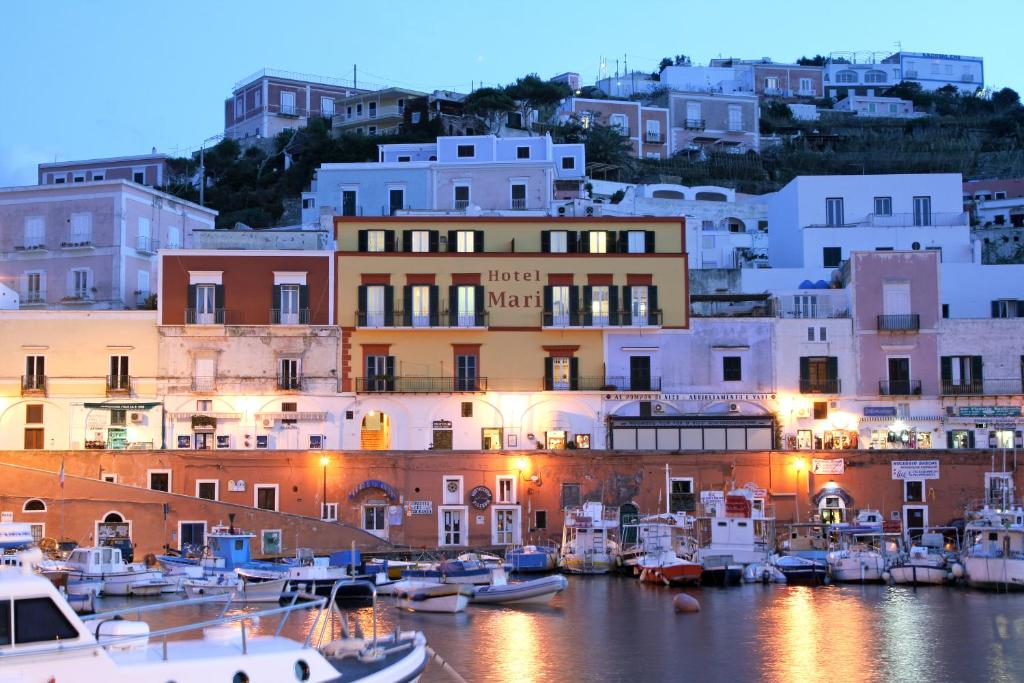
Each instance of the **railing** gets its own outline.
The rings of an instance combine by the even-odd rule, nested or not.
[[[106,378],[106,389],[108,393],[131,393],[131,377],[128,375],[108,375]]]
[[[301,378],[293,376],[278,376],[277,381],[277,389],[285,391],[298,391],[301,387]]]
[[[468,208],[469,204],[469,200],[463,200],[456,199],[454,202],[454,210],[464,210]]]
[[[737,122],[729,121],[726,126],[726,130],[730,132],[745,132],[742,122]]]
[[[61,299],[62,303],[70,304],[75,303],[91,303],[96,300],[91,291],[76,290]]]
[[[21,387],[22,393],[45,393],[47,384],[45,375],[41,374],[33,374],[31,375],[25,375],[21,377]]]
[[[431,321],[431,315],[416,315],[400,310],[395,310],[392,315],[386,315],[384,311],[371,312],[357,311],[355,317],[357,327],[374,328],[410,327],[415,328],[458,328],[487,327],[489,319],[489,311],[484,311],[473,313],[457,313],[453,321],[449,310],[439,311],[436,321]]]
[[[136,243],[136,250],[141,252],[154,253],[158,251],[159,247],[159,243],[158,241],[146,236],[138,236]]]
[[[70,240],[61,242],[61,248],[73,249],[76,248],[86,248],[90,249],[94,247],[93,242],[90,237],[83,237],[79,238],[72,236]]]
[[[882,227],[965,227],[969,225],[969,215],[965,212],[931,212],[925,213],[868,214],[859,220],[848,220],[844,218],[843,222],[832,224],[810,224],[802,227],[813,228]]]
[[[18,245],[14,247],[15,251],[23,251],[27,252],[36,251],[46,251],[46,245],[42,242],[39,242],[30,244]]]
[[[963,381],[942,380],[941,393],[946,396],[969,395],[997,395],[1010,396],[1023,394],[1022,379],[978,379]]]
[[[705,119],[693,119],[687,118],[684,122],[684,129],[689,130],[704,130],[706,127],[706,123]]]
[[[280,309],[270,309],[270,324],[279,325],[305,325],[309,324],[310,316],[310,309],[301,309],[294,311],[284,312]]]
[[[362,113],[354,113],[350,116],[347,112],[343,113],[336,113],[334,119],[339,124],[348,124],[361,121],[374,121],[378,119],[392,117],[404,117],[404,107],[400,107],[396,105],[377,107],[371,115],[368,107],[364,109]]]
[[[585,311],[572,311],[561,313],[546,311],[542,313],[542,327],[639,327],[658,326],[662,325],[663,313],[661,309],[653,310],[647,310],[640,313],[635,313],[629,310],[611,311],[606,315],[598,315]]]
[[[192,391],[201,392],[211,392],[215,389],[216,383],[216,377],[192,377]]]
[[[877,316],[877,329],[880,331],[893,332],[918,331],[920,326],[919,314],[881,314]]]
[[[797,96],[810,97],[816,96],[816,89],[812,88],[808,89],[797,89]]]
[[[800,379],[800,393],[807,394],[839,394],[841,391],[841,383],[839,379],[812,380],[808,379]]]
[[[544,390],[549,391],[661,391],[661,378],[657,376],[643,377],[609,376],[585,376],[571,379],[558,379],[551,377],[544,377]]]
[[[400,376],[375,376],[373,377],[360,377],[355,379],[355,389],[357,393],[443,393],[486,392],[488,387],[487,377],[432,377]]]
[[[226,312],[225,308],[216,308],[211,311],[207,311],[201,312],[194,308],[187,308],[185,311],[185,324],[207,325],[214,324],[220,325],[225,324]]]
[[[778,317],[790,319],[819,319],[850,318],[849,306],[825,303],[802,305],[796,305],[791,301],[785,306],[777,303],[775,310]]]
[[[644,137],[644,141],[648,143],[654,143],[659,144],[665,141],[660,132],[646,131]]]
[[[30,290],[20,294],[20,305],[41,304],[46,302],[46,290]]]
[[[879,382],[879,395],[888,396],[900,396],[921,395],[921,380],[883,380]]]
[[[527,207],[527,200],[524,198],[515,198],[511,200],[511,209],[516,210],[525,210]]]

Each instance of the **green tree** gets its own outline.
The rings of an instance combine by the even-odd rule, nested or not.
[[[510,95],[503,89],[488,87],[483,87],[474,91],[467,96],[464,102],[464,108],[466,113],[480,118],[485,124],[489,132],[497,133],[501,126],[507,119],[507,114],[516,110],[516,103]]]
[[[1016,91],[1008,87],[1005,87],[991,94],[991,101],[994,107],[998,110],[1006,110],[1020,108],[1020,97]]]
[[[505,87],[504,92],[517,103],[517,108],[522,118],[522,124],[527,130],[531,130],[530,122],[533,114],[547,108],[553,108],[558,102],[572,94],[567,85],[543,80],[535,73],[516,79],[516,82]]]
[[[814,57],[809,58],[805,56],[802,56],[796,60],[796,64],[803,66],[823,66],[826,62],[826,57],[817,53]]]

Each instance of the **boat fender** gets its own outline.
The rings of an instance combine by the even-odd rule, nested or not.
[[[882,580],[888,584],[894,583],[890,572],[886,571],[881,574]]]
[[[957,562],[952,565],[952,575],[957,578],[963,578],[965,573],[963,564]]]
[[[673,597],[673,605],[676,612],[683,613],[695,613],[700,611],[701,606],[697,599],[690,595],[685,593],[679,593]]]

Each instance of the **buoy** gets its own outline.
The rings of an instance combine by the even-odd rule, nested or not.
[[[960,563],[954,563],[952,566],[952,573],[954,577],[958,578],[962,578],[965,573],[964,566]]]
[[[701,608],[700,604],[695,598],[688,594],[684,593],[679,593],[673,597],[673,604],[676,612],[690,613],[699,612]]]
[[[881,576],[882,580],[886,583],[890,583],[891,578],[891,574],[887,571],[883,572],[882,572]]]

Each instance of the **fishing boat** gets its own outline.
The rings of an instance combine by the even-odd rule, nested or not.
[[[69,581],[78,580],[102,580],[101,594],[106,595],[124,596],[132,595],[133,587],[143,593],[153,590],[153,586],[157,586],[156,593],[161,592],[166,584],[163,573],[158,570],[148,568],[140,564],[128,564],[123,561],[120,548],[104,547],[80,547],[75,549],[63,564],[67,569]]]
[[[586,502],[582,506],[566,508],[560,552],[559,566],[564,572],[578,574],[600,574],[607,573],[616,565],[619,553],[619,546],[615,537],[619,526],[619,517],[618,508],[606,506],[598,502]]]
[[[798,585],[819,585],[826,582],[828,575],[828,562],[824,559],[816,559],[795,555],[777,555],[773,561],[774,568],[783,575],[787,584]]]
[[[986,506],[965,526],[965,539],[962,560],[968,585],[977,588],[1001,591],[1024,590],[1024,510],[1020,506],[993,508]]]
[[[886,533],[879,531],[864,531],[854,528],[838,529],[833,549],[829,552],[827,561],[831,579],[840,582],[881,582],[892,563],[899,559],[902,547],[902,535],[895,533]]]
[[[473,595],[473,588],[460,584],[445,584],[428,581],[421,581],[405,579],[398,582],[393,586],[393,593],[397,606],[410,611],[425,612],[454,613],[464,611]]]
[[[401,579],[447,584],[482,585],[490,584],[492,580],[492,568],[474,560],[443,560],[423,568],[416,568],[401,570]]]
[[[282,563],[253,561],[235,565],[234,570],[245,582],[263,582],[284,579],[288,580],[292,590],[300,591],[308,595],[329,596],[336,581],[351,578],[344,567],[330,566],[328,558],[316,558],[309,548],[298,548],[294,559]]]
[[[643,517],[635,524],[638,554],[634,566],[634,573],[644,582],[668,585],[677,584],[691,584],[699,582],[703,571],[702,565],[691,560],[695,546],[690,533],[692,529],[692,520],[684,514],[664,513],[660,515]]]
[[[186,579],[183,583],[183,588],[187,597],[192,598],[216,596],[225,601],[230,600],[242,603],[271,602],[279,602],[286,589],[288,583],[287,579],[261,582],[244,582],[237,578],[233,580],[229,577],[210,577],[199,579]]]
[[[475,604],[537,603],[546,604],[556,595],[568,587],[568,578],[556,574],[521,582],[507,583],[508,582],[497,583],[487,586],[478,586],[473,588],[471,602]]]
[[[724,505],[716,505],[709,513],[698,518],[698,528],[702,541],[697,553],[697,558],[703,566],[701,583],[714,586],[735,585],[742,581],[744,566],[751,564],[766,565],[774,550],[774,515],[762,506],[755,507],[752,489],[743,488],[734,490],[725,495]]]
[[[895,561],[889,570],[893,584],[918,586],[925,585],[941,585],[964,575],[964,569],[959,560],[959,554],[956,548],[957,530],[951,527],[931,527],[923,530],[917,542],[910,549],[907,555]]]
[[[518,573],[547,572],[555,570],[557,566],[558,549],[554,546],[540,545],[526,545],[510,549],[506,554],[505,565],[509,571]]]

